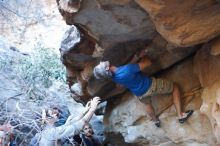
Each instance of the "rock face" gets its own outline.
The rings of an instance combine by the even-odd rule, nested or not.
[[[212,44],[208,44],[202,47],[200,51],[198,51],[195,57],[195,64],[196,66],[195,71],[197,74],[200,80],[200,82],[203,87],[207,87],[213,85],[213,83],[217,80],[218,80],[220,72],[219,67],[220,66],[219,61],[219,56],[215,56],[211,55],[210,49],[211,50],[212,50],[216,47],[217,47],[215,43],[216,43],[215,40]]]
[[[114,0],[110,1],[106,0],[91,0],[77,1],[68,7],[59,4],[64,0],[57,0],[58,7],[67,24],[72,25],[72,30],[76,30],[77,37],[71,38],[72,31],[67,31],[60,48],[62,56],[62,60],[67,69],[67,73],[70,89],[74,95],[74,99],[85,104],[92,96],[101,96],[102,100],[108,100],[104,117],[105,131],[107,137],[106,141],[111,141],[111,145],[130,145],[135,146],[158,145],[162,146],[197,145],[201,145],[206,146],[220,144],[219,117],[219,78],[220,72],[219,59],[220,45],[218,36],[220,32],[219,26],[220,14],[220,5],[219,1],[213,0],[200,1],[196,0],[189,1],[163,0],[151,1],[153,0],[122,0],[118,1]],[[153,60],[152,66],[144,71],[146,74],[169,79],[177,83],[181,90],[181,98],[184,110],[195,109],[194,115],[185,124],[181,125],[176,121],[176,113],[173,104],[171,95],[151,98],[157,114],[163,123],[160,129],[154,127],[145,111],[145,106],[129,92],[124,89],[119,89],[110,81],[99,81],[94,78],[92,72],[94,66],[101,60],[108,60],[114,65],[119,66],[133,61],[134,56],[139,54],[144,49],[147,55]],[[78,6],[76,13],[69,10]],[[75,1],[66,0],[67,4]]]
[[[190,46],[205,42],[212,39],[220,34],[220,29],[219,25],[220,17],[220,3],[216,0],[208,0],[204,1],[196,0],[187,1],[167,0],[154,1],[150,0],[134,0],[148,12],[152,19],[155,25],[158,32],[169,42],[175,45],[180,46]]]
[[[125,142],[130,143],[134,143],[144,145],[180,145],[178,144],[186,145],[192,143],[196,145],[200,144],[207,145],[213,145],[216,143],[216,139],[212,131],[209,118],[200,112],[200,107],[202,103],[201,94],[202,92],[199,81],[195,74],[192,72],[193,68],[193,62],[192,57],[190,60],[184,61],[181,65],[173,67],[168,71],[160,75],[174,81],[180,85],[182,93],[182,99],[185,110],[194,109],[195,111],[192,117],[183,125],[181,125],[177,122],[175,109],[172,105],[172,98],[169,96],[153,97],[152,101],[156,111],[162,123],[162,127],[157,129],[146,114],[145,110],[145,106],[136,98],[129,93],[127,93],[120,98],[116,98],[109,101],[107,106],[104,121],[107,135],[111,136],[111,132],[120,133],[123,135]]]
[[[210,43],[210,44],[205,46],[196,54],[195,59],[196,68],[195,68],[200,80],[201,84],[204,88],[202,95],[202,100],[203,102],[200,111],[204,114],[209,118],[212,125],[212,128],[213,132],[217,139],[218,143],[220,143],[220,135],[219,114],[220,113],[219,106],[219,91],[220,93],[219,78],[220,73],[219,68],[220,68],[219,61],[220,57],[211,55],[211,53],[215,48],[219,48],[220,46],[216,44],[216,40],[215,40]]]
[[[215,84],[209,87],[205,88],[203,92],[202,97],[203,102],[201,107],[200,109],[202,113],[206,115],[209,119],[211,123],[212,127],[212,131],[215,136],[217,139],[217,143],[220,143],[220,131],[219,116],[220,112],[219,107],[220,104],[219,99],[219,79]]]
[[[67,28],[61,17],[57,8],[56,1],[48,1],[44,0],[32,1],[28,0],[18,1],[4,1],[4,0],[0,2],[0,15],[1,27],[0,25],[1,36],[7,39],[9,42],[14,44],[14,46],[18,48],[24,52],[29,52],[37,47],[41,47],[50,48],[58,48],[62,37],[63,33]]]
[[[70,82],[71,91],[77,96],[74,97],[76,101],[84,102],[88,101],[92,96],[97,95],[101,96],[105,99],[121,92],[116,89],[112,92],[110,89],[114,88],[114,84],[110,82],[102,82],[94,80],[92,74],[92,70],[99,60],[108,60],[116,66],[124,64],[132,60],[133,56],[144,49],[148,51],[148,55],[156,62],[150,70],[146,70],[146,73],[152,74],[162,69],[165,69],[188,56],[192,55],[196,51],[198,47],[196,46],[186,48],[180,47],[174,47],[165,40],[158,34],[157,34],[147,13],[145,12],[132,1],[122,3],[102,1],[86,1],[81,3],[80,11],[73,13],[65,12],[60,5],[59,9],[69,25],[69,23],[75,24],[74,29],[78,34],[76,38],[72,35],[73,29],[66,30],[61,46],[62,61],[66,65],[67,69],[68,82]],[[129,23],[124,24],[125,18]],[[118,18],[120,18],[124,21],[119,21]],[[124,13],[115,13],[121,11]],[[98,16],[103,19],[97,19]],[[86,24],[88,20],[90,23]],[[109,17],[107,19],[103,18]]]

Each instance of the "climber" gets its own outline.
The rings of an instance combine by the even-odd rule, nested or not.
[[[55,142],[56,141],[60,139],[65,138],[79,134],[85,123],[89,122],[89,121],[92,117],[100,101],[100,99],[99,97],[95,97],[89,102],[88,102],[84,110],[80,116],[75,117],[74,114],[70,115],[66,121],[64,125],[56,127],[55,128],[54,123],[57,121],[58,117],[56,116],[57,114],[52,115],[54,116],[49,116],[47,115],[45,110],[42,110],[42,112],[43,120],[47,122],[47,126],[46,127],[42,132],[37,134],[37,136],[38,140],[36,138],[35,141],[40,141],[39,142],[39,146],[53,146]]]
[[[178,117],[179,123],[183,123],[192,115],[193,111],[194,110],[190,110],[186,112],[182,112],[181,108],[180,93],[178,86],[174,83],[165,79],[155,78],[151,78],[147,76],[142,73],[143,69],[150,66],[152,63],[150,59],[144,53],[140,53],[142,57],[140,61],[136,64],[128,64],[121,66],[117,67],[111,64],[110,63],[109,61],[105,61],[101,62],[95,67],[93,71],[95,78],[100,79],[109,79],[120,85],[129,89],[134,95],[138,97],[140,101],[146,105],[146,111],[154,122],[157,127],[160,127],[160,122],[159,118],[155,115],[155,112],[151,102],[151,98],[152,96],[156,96],[161,94],[165,94],[172,93],[173,99],[173,100]]]
[[[82,142],[80,146],[102,146],[102,144],[98,138],[94,135],[94,132],[92,128],[91,124],[87,123],[83,126],[83,134],[81,136]]]

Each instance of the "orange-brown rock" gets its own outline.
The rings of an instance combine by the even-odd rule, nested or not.
[[[200,109],[200,111],[208,117],[211,123],[212,127],[213,133],[217,139],[217,142],[219,145],[220,141],[220,117],[219,119],[220,113],[220,82],[219,78],[220,74],[220,56],[213,52],[214,49],[216,53],[216,51],[219,46],[219,40],[218,38],[207,44],[200,50],[197,53],[194,60],[194,70],[195,70],[204,89],[202,93],[202,105]],[[214,56],[210,54],[211,52],[215,55],[216,56]]]
[[[210,50],[210,54],[214,56],[218,56],[220,53],[220,37],[215,38],[212,42],[212,45]]]
[[[201,113],[205,114],[209,119],[211,123],[213,133],[215,136],[219,145],[220,141],[220,107],[220,80],[218,79],[214,84],[210,86],[205,88],[202,94],[202,101],[203,101],[202,105],[200,109]]]
[[[195,65],[194,70],[197,75],[198,75],[200,82],[202,86],[203,87],[207,87],[212,85],[215,81],[219,79],[220,73],[220,56],[213,56],[210,54],[210,50],[212,50],[213,45],[209,43],[209,44],[204,45],[197,53],[194,59],[194,63]]]
[[[220,34],[220,3],[215,0],[202,0],[204,1],[198,0],[182,1],[174,0],[134,0],[149,13],[155,25],[158,32],[169,42],[175,45],[180,46],[190,46],[206,42],[212,39]]]

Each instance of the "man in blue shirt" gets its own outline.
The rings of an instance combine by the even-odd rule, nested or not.
[[[155,123],[156,127],[160,127],[160,120],[156,117],[153,106],[152,106],[151,102],[151,98],[152,96],[156,96],[162,94],[168,94],[172,93],[173,97],[174,104],[177,112],[179,123],[183,123],[192,115],[193,111],[191,110],[190,110],[186,112],[182,112],[181,108],[180,93],[178,86],[172,82],[164,79],[151,78],[143,74],[142,71],[147,67],[151,65],[152,63],[150,59],[146,57],[145,57],[137,64],[128,64],[121,66],[117,67],[113,65],[108,61],[100,62],[94,69],[94,76],[98,79],[112,79],[114,82],[123,86],[130,90],[132,93],[140,99],[140,101],[146,105],[146,110],[149,115]]]

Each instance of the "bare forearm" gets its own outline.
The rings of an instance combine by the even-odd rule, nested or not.
[[[89,110],[85,115],[85,116],[82,117],[84,118],[80,118],[77,120],[76,121],[74,117],[74,120],[71,120],[67,123],[69,124],[64,124],[68,127],[65,128],[65,132],[62,133],[62,135],[58,135],[61,137],[66,136],[68,135],[69,137],[73,132],[74,134],[75,130],[71,130],[71,128],[75,128],[71,126],[75,124],[76,125],[77,125],[78,130],[81,130],[82,129],[84,124],[88,122],[89,122],[92,117],[94,113],[95,109],[91,108]]]
[[[93,115],[95,111],[96,110],[91,108],[85,115],[83,118],[83,119],[85,122],[89,122]]]
[[[85,115],[88,111],[89,110],[85,110],[84,112],[79,115],[75,117],[75,115],[73,114],[70,115],[67,120],[65,124],[70,124],[77,121],[81,120]]]
[[[77,121],[83,118],[85,114],[83,113],[81,114],[74,119]]]
[[[80,116],[73,118],[69,117],[71,118],[68,118],[67,122],[65,124],[66,126],[76,124],[77,123],[81,123],[79,124],[78,124],[78,128],[81,129],[82,129],[82,128],[84,124],[89,122],[93,115],[95,110],[94,109],[90,109],[81,119]]]
[[[85,110],[78,116],[76,118],[77,121],[81,119],[85,116],[88,111],[88,109]]]

